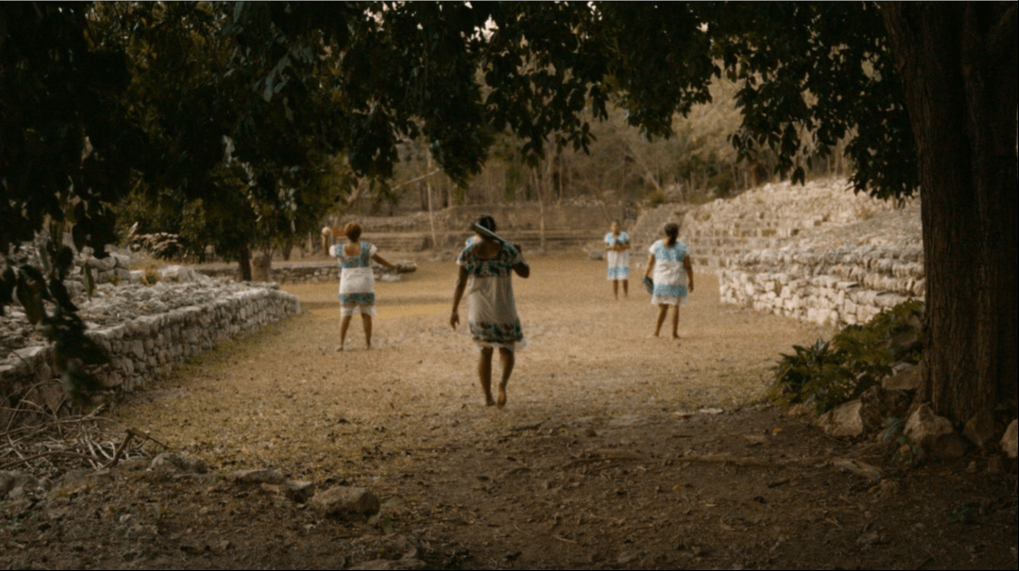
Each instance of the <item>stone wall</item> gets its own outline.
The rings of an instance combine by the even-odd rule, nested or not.
[[[747,306],[762,311],[822,324],[850,324],[865,323],[883,311],[911,299],[923,299],[925,283],[921,250],[879,249],[864,247],[835,250],[821,254],[788,249],[749,253],[736,260],[733,269],[721,271],[720,293],[723,303]]]
[[[194,281],[171,283],[168,279],[149,287],[134,285],[115,287],[111,285],[100,286],[93,299],[78,300],[81,316],[88,327],[87,334],[108,352],[112,362],[93,371],[106,388],[128,391],[141,387],[191,357],[214,347],[216,343],[299,313],[300,304],[297,298],[281,291],[273,284],[247,285],[195,276]],[[5,344],[11,351],[0,363],[0,397],[9,400],[14,394],[56,411],[63,397],[63,392],[52,368],[53,350],[16,311],[3,320],[4,331],[13,332],[12,337],[21,340],[22,348]]]
[[[270,266],[271,281],[280,284],[329,283],[339,283],[340,267],[334,259],[324,261],[299,263],[275,262]],[[415,263],[408,261],[393,262],[397,266],[397,270],[388,270],[372,262],[376,280],[386,282],[394,282],[401,281],[403,275],[416,272],[417,268]],[[197,267],[193,271],[212,278],[239,279],[240,270],[235,266],[229,267]]]
[[[895,204],[852,193],[849,181],[841,179],[828,179],[800,185],[787,183],[771,184],[745,193],[734,199],[716,201],[687,211],[682,220],[681,239],[690,246],[698,268],[715,272],[728,268],[741,256],[749,252],[778,248],[833,228],[837,229],[868,220],[880,214],[895,211]]]
[[[821,324],[840,325],[866,322],[882,311],[910,299],[923,299],[926,288],[919,201],[911,201],[902,206],[853,193],[845,180],[825,180],[801,186],[786,184],[769,185],[727,201],[719,201],[684,212],[672,206],[671,217],[683,216],[681,239],[690,246],[696,270],[719,273],[721,301]]]

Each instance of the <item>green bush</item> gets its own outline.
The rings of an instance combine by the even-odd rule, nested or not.
[[[891,373],[893,364],[902,363],[919,364],[923,350],[921,338],[923,303],[918,301],[909,301],[880,314],[867,324],[846,327],[829,342],[820,339],[811,347],[794,346],[794,354],[784,355],[774,369],[773,398],[782,405],[802,404],[812,407],[817,414],[822,414],[844,403],[854,400]]]

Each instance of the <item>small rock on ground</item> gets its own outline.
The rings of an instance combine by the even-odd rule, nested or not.
[[[822,416],[818,421],[818,425],[825,433],[834,438],[857,438],[865,434],[866,428],[862,413],[863,405],[861,401],[852,401],[836,408]]]
[[[284,488],[284,492],[287,498],[299,504],[305,504],[316,494],[316,486],[313,482],[295,481],[290,481],[285,484]]]
[[[928,405],[923,405],[911,416],[905,428],[905,435],[916,444],[931,453],[934,457],[945,460],[958,459],[965,455],[965,448],[961,438],[956,433],[950,421],[942,417],[936,415]]]
[[[150,469],[154,471],[164,471],[166,470],[197,474],[207,474],[209,469],[207,464],[202,460],[178,454],[170,454],[168,453],[157,456],[150,465]]]
[[[311,498],[310,503],[314,510],[323,517],[338,518],[342,519],[351,516],[370,516],[378,514],[381,508],[380,501],[366,489],[346,487],[334,487],[316,494]]]
[[[909,366],[901,371],[897,374],[884,380],[881,386],[886,390],[896,390],[918,392],[923,386],[922,369],[918,366]]]
[[[982,411],[967,422],[963,434],[968,440],[981,449],[985,450],[997,441],[1001,433],[995,420],[993,414],[988,411]]]
[[[230,479],[236,483],[258,485],[258,484],[281,485],[286,482],[286,477],[280,470],[245,470],[234,472],[230,475]]]

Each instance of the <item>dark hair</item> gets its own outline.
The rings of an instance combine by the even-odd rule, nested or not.
[[[664,232],[669,239],[667,246],[670,248],[674,247],[678,241],[679,227],[676,223],[667,223],[664,227]]]
[[[355,223],[350,223],[345,226],[343,230],[346,237],[352,242],[356,242],[362,234],[362,228],[359,224]]]
[[[475,220],[475,224],[484,228],[494,233],[497,228],[496,223],[493,217],[489,215],[481,215]]]

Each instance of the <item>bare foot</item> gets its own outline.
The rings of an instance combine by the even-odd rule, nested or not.
[[[497,407],[501,409],[504,408],[507,402],[507,397],[505,389],[500,389],[498,396]]]
[[[339,353],[344,351],[344,348],[342,344],[335,349],[335,352]]]
[[[487,397],[485,406],[488,407],[492,407],[496,406],[496,403],[491,397]]]
[[[678,334],[674,333],[672,337],[674,341],[675,340],[680,340],[680,336]]]

